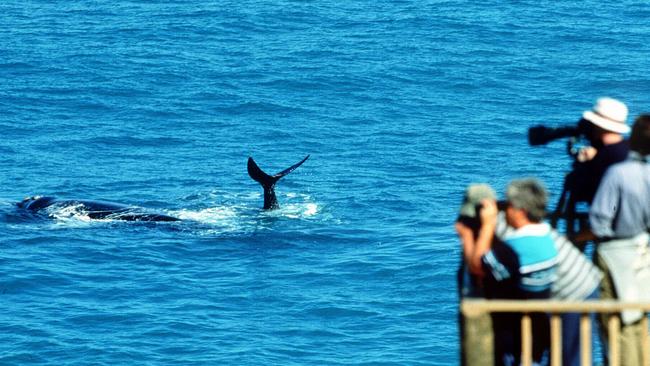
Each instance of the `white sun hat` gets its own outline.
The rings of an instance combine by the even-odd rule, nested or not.
[[[631,129],[626,123],[628,115],[628,109],[625,104],[613,98],[603,97],[604,98],[599,98],[591,111],[585,111],[582,117],[595,125],[609,131],[617,133],[629,133]]]

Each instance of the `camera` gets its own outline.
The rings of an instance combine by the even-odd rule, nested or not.
[[[508,203],[506,200],[500,200],[496,201],[497,210],[500,211],[505,211],[509,204]],[[477,212],[478,212],[483,208],[483,204],[481,203],[480,203],[475,206]]]
[[[578,140],[586,139],[590,141],[593,135],[593,125],[587,120],[583,118],[575,125],[553,128],[539,125],[529,128],[528,133],[528,141],[531,146],[545,145],[554,140],[565,138],[569,138],[567,142],[567,152],[573,159],[574,168],[579,162],[578,158],[581,147]],[[552,227],[556,228],[560,220],[564,221],[566,232],[569,236],[581,231],[588,226],[588,217],[586,213],[579,210],[577,206],[578,202],[584,202],[579,191],[574,187],[573,178],[574,174],[570,173],[565,176],[562,193],[555,209],[549,218]]]
[[[588,137],[591,124],[586,119],[581,119],[577,125],[558,127],[548,127],[541,125],[531,127],[528,131],[528,141],[531,146],[545,145],[552,141],[563,138],[577,138],[583,136]]]

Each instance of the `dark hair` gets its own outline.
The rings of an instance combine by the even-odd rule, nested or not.
[[[640,155],[645,156],[650,154],[650,114],[643,114],[636,118],[635,122],[632,128],[632,132],[630,138],[630,149],[639,153]]]

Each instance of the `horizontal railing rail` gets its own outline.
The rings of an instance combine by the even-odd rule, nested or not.
[[[475,317],[486,313],[505,312],[511,312],[522,313],[521,326],[522,350],[521,359],[524,366],[532,365],[532,347],[533,339],[531,318],[529,313],[542,312],[550,314],[551,343],[551,366],[560,366],[562,357],[562,324],[560,316],[564,313],[580,313],[581,365],[586,366],[592,366],[591,333],[591,313],[619,313],[626,310],[638,310],[645,314],[642,319],[643,339],[642,361],[644,366],[650,364],[650,348],[648,332],[648,319],[647,315],[650,311],[650,302],[623,302],[611,300],[571,301],[539,300],[496,300],[466,299],[461,302],[461,312],[466,317]],[[619,342],[620,316],[610,316],[607,325],[609,333],[608,352],[611,366],[619,366],[620,355]]]

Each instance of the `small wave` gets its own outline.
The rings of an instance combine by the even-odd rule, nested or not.
[[[289,106],[281,104],[278,102],[246,101],[235,105],[219,108],[223,112],[232,115],[244,115],[262,113],[298,113],[303,111],[303,109],[293,106]]]
[[[173,146],[182,146],[188,142],[180,138],[172,137],[154,137],[144,138],[129,136],[105,136],[103,137],[95,137],[84,140],[80,142],[89,144],[93,146],[100,145],[108,146],[143,147],[157,147],[164,146],[168,147]]]

